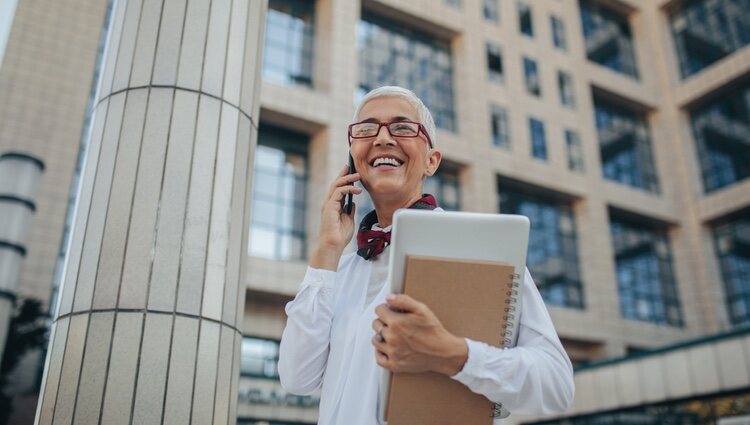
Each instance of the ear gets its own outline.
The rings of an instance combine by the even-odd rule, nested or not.
[[[425,176],[430,176],[434,175],[440,164],[442,159],[442,154],[439,150],[435,149],[431,149],[427,154],[425,161],[426,163]]]

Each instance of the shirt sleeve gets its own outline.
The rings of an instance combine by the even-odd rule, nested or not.
[[[499,348],[477,341],[466,339],[468,347],[468,358],[462,370],[451,378],[462,383],[475,393],[482,394],[490,400],[501,404],[513,414],[534,415],[543,415],[561,413],[570,407],[574,394],[573,367],[558,337],[540,294],[526,269],[521,301],[521,314],[517,346],[510,348]]]
[[[303,395],[311,393],[320,386],[327,362],[330,340],[330,333],[333,316],[336,272],[308,267],[307,271],[296,297],[286,305],[285,310],[288,317],[280,345],[278,368],[281,386],[290,393]]]

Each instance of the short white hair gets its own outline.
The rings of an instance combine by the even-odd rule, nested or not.
[[[356,108],[353,119],[356,121],[364,105],[377,98],[386,97],[395,97],[400,98],[408,102],[417,112],[419,121],[425,128],[434,148],[436,141],[436,127],[431,113],[418,96],[412,91],[402,87],[396,86],[383,86],[372,90],[365,95],[359,102]]]

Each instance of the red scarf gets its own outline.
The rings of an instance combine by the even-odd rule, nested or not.
[[[377,223],[377,218],[376,211],[374,210],[365,216],[360,224],[357,236],[358,249],[357,254],[367,260],[371,260],[378,256],[390,243],[391,235],[390,231],[374,230],[371,227]],[[408,208],[415,209],[433,210],[438,207],[435,198],[429,194],[424,194],[421,198]]]

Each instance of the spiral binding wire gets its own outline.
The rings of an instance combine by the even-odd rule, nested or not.
[[[506,321],[505,330],[502,336],[503,347],[510,347],[513,343],[513,331],[516,318],[517,305],[520,288],[520,273],[514,273],[510,275],[512,280],[507,295],[504,319]],[[492,403],[492,418],[507,418],[511,413],[500,403]]]

